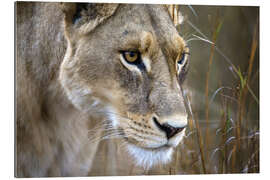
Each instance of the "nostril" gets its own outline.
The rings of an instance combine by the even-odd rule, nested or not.
[[[160,124],[155,116],[154,118],[153,116],[153,120],[157,127],[161,130],[165,132],[168,139],[172,137],[176,134],[182,131],[185,127],[186,126],[182,127],[174,127],[168,124],[169,123]]]

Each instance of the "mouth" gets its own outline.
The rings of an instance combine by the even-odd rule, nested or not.
[[[173,145],[169,143],[170,142],[166,140],[166,141],[159,145],[153,145],[149,147],[150,146],[145,146],[141,144],[140,143],[140,142],[133,138],[129,138],[125,136],[125,133],[122,128],[121,130],[121,134],[123,138],[128,145],[132,145],[137,146],[137,147],[145,150],[148,151],[156,152],[161,151],[165,151],[169,149],[175,149],[176,147],[176,145]]]
[[[137,166],[143,167],[144,169],[148,169],[156,165],[161,164],[166,164],[170,162],[172,158],[172,155],[176,146],[168,141],[169,140],[165,140],[159,144],[152,144],[151,146],[136,140],[136,139],[129,137],[126,136],[122,128],[122,136],[126,143],[126,148],[127,152],[132,158]]]
[[[124,137],[124,139],[127,143],[129,145],[133,145],[145,150],[150,151],[163,151],[167,150],[171,148],[175,148],[175,147],[170,145],[167,143],[160,145],[152,147],[149,147],[140,145],[140,143],[136,140],[132,138],[130,138]]]
[[[168,144],[167,143],[156,147],[148,147],[142,146],[128,138],[124,137],[126,138],[124,138],[127,143],[126,145],[126,149],[128,153],[133,159],[136,165],[142,167],[147,170],[148,169],[156,165],[161,164],[166,164],[171,161],[172,155],[174,151],[174,147]]]
[[[158,147],[145,147],[139,146],[139,148],[149,151],[155,152],[162,151],[166,151],[170,149],[173,149],[173,147],[167,144],[163,145],[162,145]]]

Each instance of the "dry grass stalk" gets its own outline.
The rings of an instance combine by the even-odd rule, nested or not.
[[[206,73],[205,91],[205,114],[206,126],[205,143],[207,144],[209,140],[209,127],[208,129],[209,123],[209,80],[210,76],[211,68],[213,61],[214,54],[215,50],[215,45],[219,31],[219,28],[221,21],[219,18],[219,16],[216,17],[216,22],[214,28],[214,32],[212,38],[213,45],[212,43],[211,45],[210,56],[208,66],[208,71]],[[206,157],[208,157],[208,155],[206,152]]]

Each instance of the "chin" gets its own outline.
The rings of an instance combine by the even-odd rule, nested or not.
[[[127,145],[127,149],[130,155],[134,158],[136,165],[145,168],[143,169],[148,169],[156,165],[161,164],[166,164],[170,162],[172,158],[173,150],[173,148],[169,146],[163,146],[159,148],[143,148],[130,143],[128,144]]]

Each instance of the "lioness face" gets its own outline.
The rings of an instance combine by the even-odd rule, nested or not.
[[[80,9],[81,16],[78,17],[78,10],[74,11],[78,18],[69,23],[67,17],[65,23],[68,46],[64,60],[61,66],[60,80],[69,98],[76,107],[85,113],[103,113],[112,126],[126,142],[128,151],[135,159],[138,165],[149,167],[158,163],[166,163],[171,159],[173,148],[177,146],[184,136],[187,119],[181,88],[181,84],[187,69],[188,61],[187,57],[188,51],[184,41],[178,34],[165,7],[156,5],[120,5],[112,10],[111,16],[97,25],[94,29],[88,30],[91,25],[87,24],[83,15],[88,6]]]

